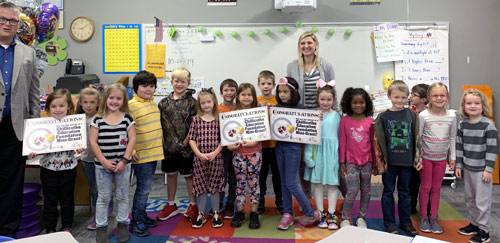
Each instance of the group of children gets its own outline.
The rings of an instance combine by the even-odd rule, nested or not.
[[[93,88],[85,88],[80,92],[76,112],[86,114],[89,131],[89,148],[46,154],[41,161],[41,176],[44,193],[44,220],[47,232],[55,231],[57,220],[57,203],[61,204],[62,229],[71,230],[74,210],[73,193],[77,160],[74,155],[80,153],[91,191],[92,203],[96,208],[96,213],[88,228],[97,230],[96,239],[97,243],[108,242],[107,227],[108,206],[112,198],[112,181],[114,177],[119,242],[125,242],[129,239],[128,231],[138,236],[149,236],[149,228],[157,226],[157,221],[148,217],[145,210],[157,161],[161,161],[161,168],[167,175],[167,188],[168,202],[157,216],[158,221],[166,220],[180,213],[175,201],[178,173],[186,180],[190,204],[184,215],[192,224],[192,228],[201,228],[207,221],[207,214],[211,215],[213,228],[223,226],[222,218],[231,219],[231,226],[240,227],[246,219],[244,208],[248,193],[250,205],[249,228],[260,228],[259,214],[265,213],[266,178],[271,167],[276,209],[283,216],[276,228],[285,231],[294,223],[292,195],[298,202],[304,215],[298,219],[299,223],[306,226],[317,223],[320,228],[337,229],[351,224],[351,213],[356,196],[360,190],[360,207],[356,221],[358,227],[367,227],[365,218],[370,199],[371,175],[382,174],[383,189],[382,204],[384,223],[389,233],[397,233],[393,192],[397,186],[398,196],[399,227],[409,235],[418,234],[410,219],[412,208],[411,185],[418,176],[417,188],[420,210],[419,229],[424,232],[443,233],[438,221],[440,189],[447,161],[458,177],[465,177],[466,203],[471,213],[470,224],[458,231],[462,234],[475,235],[470,242],[488,242],[488,221],[491,208],[491,175],[496,154],[496,128],[488,118],[490,111],[487,98],[479,91],[473,89],[465,92],[460,105],[460,113],[464,119],[457,124],[455,113],[447,109],[448,91],[445,85],[438,83],[432,84],[428,89],[412,90],[411,101],[419,115],[406,107],[409,94],[408,86],[403,81],[394,81],[387,91],[393,106],[373,120],[373,105],[369,94],[361,88],[347,88],[341,99],[341,112],[332,108],[337,101],[334,81],[317,81],[316,103],[322,115],[321,128],[321,145],[312,145],[278,141],[253,142],[242,140],[226,147],[221,147],[218,113],[253,108],[259,106],[271,106],[304,109],[300,102],[299,84],[291,77],[280,78],[276,84],[273,72],[263,70],[258,77],[258,86],[262,94],[259,98],[253,85],[245,82],[239,85],[232,79],[224,80],[219,87],[223,102],[218,104],[214,89],[202,89],[195,100],[194,90],[188,89],[191,74],[186,68],[177,68],[172,73],[173,92],[157,104],[152,100],[156,86],[156,76],[146,71],[140,71],[133,79],[134,96],[129,102],[124,85],[114,84],[107,88],[103,95]],[[53,118],[60,119],[75,112],[69,91],[61,89],[53,92],[48,97],[46,109]],[[297,182],[297,175],[302,158],[306,165],[303,179],[312,182],[316,211]],[[128,188],[131,168],[137,178],[137,186],[134,194],[131,221],[128,216],[129,210]],[[336,214],[338,187],[342,178],[346,180],[347,190],[341,210],[341,221]],[[323,196],[326,188],[328,204],[326,211],[323,206]],[[208,214],[204,211],[209,196],[212,208]],[[228,187],[227,202],[223,204],[226,183]]]

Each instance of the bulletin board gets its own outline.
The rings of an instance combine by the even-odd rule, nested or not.
[[[134,74],[141,70],[142,65],[141,58],[141,52],[142,48],[141,43],[141,33],[142,29],[140,24],[105,24],[102,29],[103,31],[103,56],[103,72],[106,74],[128,74],[126,73]]]

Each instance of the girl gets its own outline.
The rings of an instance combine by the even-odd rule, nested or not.
[[[83,152],[86,148],[79,148],[76,152],[72,150],[44,154],[40,161],[40,175],[44,197],[44,211],[43,218],[46,229],[46,233],[51,233],[55,232],[58,219],[58,203],[61,207],[61,220],[62,226],[60,231],[71,231],[74,213],[74,192],[76,173],[77,159],[74,155]],[[63,118],[67,115],[73,114],[74,110],[74,105],[69,90],[65,89],[57,89],[48,96],[45,109],[52,117],[59,120]],[[31,158],[36,156],[36,153],[32,152],[28,155]]]
[[[339,179],[338,134],[339,130],[340,114],[332,109],[333,104],[336,100],[335,85],[335,81],[326,82],[320,79],[316,84],[318,89],[317,94],[317,101],[319,108],[323,114],[323,119],[321,123],[321,145],[312,145],[306,144],[304,151],[304,160],[307,166],[304,175],[304,179],[311,182],[317,209],[320,211],[322,217],[317,226],[321,228],[338,229],[338,223],[339,219],[334,214],[336,208]],[[323,196],[324,186],[327,190],[328,200],[328,213],[323,210]]]
[[[296,198],[303,210],[304,215],[298,221],[303,225],[310,225],[319,220],[320,216],[319,211],[314,211],[309,201],[297,182],[297,176],[301,159],[302,145],[297,143],[283,142],[277,140],[276,147],[276,156],[278,167],[280,174],[283,199],[283,214],[282,218],[276,227],[281,230],[287,230],[294,222],[292,206],[292,195]],[[290,77],[289,77],[279,79],[276,91],[276,96],[278,104],[277,107],[299,108],[303,108],[303,105],[299,104],[300,99],[299,86],[296,80]]]
[[[375,163],[373,163],[373,129],[372,127],[373,119],[369,117],[373,114],[373,106],[372,101],[368,93],[363,89],[350,87],[345,90],[341,102],[342,113],[348,116],[341,118],[340,125],[339,153],[340,161],[340,175],[347,178],[347,191],[343,206],[341,228],[350,225],[351,211],[359,189],[361,189],[360,206],[356,225],[361,228],[367,228],[365,217],[370,200],[371,182],[371,173],[377,174]]]
[[[471,235],[476,234],[468,242],[490,242],[489,229],[489,220],[491,213],[492,185],[492,172],[494,168],[495,159],[498,153],[497,140],[498,133],[492,121],[488,118],[491,114],[491,110],[488,99],[485,94],[476,89],[469,89],[464,92],[460,105],[460,112],[464,120],[459,122],[456,143],[456,174],[458,178],[464,177],[465,191],[465,203],[470,214],[469,225],[459,229],[458,232],[463,235]]]
[[[449,153],[450,159],[450,167],[454,168],[455,162],[455,141],[457,125],[455,112],[450,111],[445,108],[448,102],[448,90],[446,85],[436,82],[429,86],[428,92],[429,108],[423,111],[419,115],[419,133],[422,139],[418,139],[421,149],[421,158],[417,164],[416,169],[420,171],[421,182],[419,193],[420,216],[419,225],[419,229],[424,232],[442,233],[442,229],[438,222],[438,212],[439,206],[441,185],[445,171],[447,158]],[[428,214],[428,205],[430,197],[430,214]]]
[[[213,212],[212,227],[217,228],[223,225],[222,219],[219,213],[219,198],[220,192],[224,192],[224,170],[221,151],[219,127],[217,103],[217,99],[212,88],[207,89],[202,89],[198,96],[197,103],[197,116],[193,117],[188,136],[190,145],[195,155],[193,167],[194,194],[198,196],[198,216],[192,223],[192,228],[201,228],[206,221],[204,211],[206,206],[207,196],[210,195],[211,203]]]
[[[244,140],[228,146],[229,150],[233,151],[233,164],[237,182],[236,191],[237,211],[231,223],[231,226],[236,227],[240,227],[245,220],[244,207],[246,198],[245,195],[245,190],[247,183],[250,189],[250,198],[251,208],[249,228],[254,229],[260,228],[259,216],[257,212],[260,195],[259,182],[259,177],[262,161],[261,142],[254,142]],[[238,110],[257,107],[257,98],[255,89],[253,85],[248,83],[243,83],[238,86],[236,97],[236,105]]]
[[[86,113],[87,134],[87,138],[89,136],[90,126],[92,119],[97,112],[101,97],[101,93],[96,89],[89,87],[83,89],[79,92],[78,101],[76,107],[76,113],[81,114]],[[97,195],[98,195],[95,174],[95,166],[94,162],[95,156],[90,148],[90,143],[88,143],[88,150],[83,154],[81,158],[82,164],[88,184],[90,191],[91,201],[91,205],[94,209],[96,207]],[[92,230],[96,230],[96,222],[94,217],[87,226],[87,229]]]
[[[89,138],[91,147],[95,155],[96,173],[95,171],[98,191],[98,197],[96,205],[96,223],[97,227],[96,242],[99,243],[108,242],[107,229],[107,207],[112,195],[112,184],[113,176],[115,179],[115,195],[118,208],[116,219],[118,223],[118,242],[127,242],[129,238],[127,227],[129,222],[128,213],[129,208],[128,201],[128,193],[132,151],[135,145],[135,123],[128,113],[128,100],[126,90],[124,86],[120,84],[113,84],[106,89],[103,99],[100,104],[97,116],[93,118]]]

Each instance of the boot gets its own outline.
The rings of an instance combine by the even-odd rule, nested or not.
[[[129,238],[128,230],[127,228],[127,224],[122,223],[118,223],[118,241],[119,243],[123,243],[128,242]]]
[[[98,227],[96,230],[96,243],[109,243],[109,241],[107,231],[108,226],[104,226],[102,227]]]

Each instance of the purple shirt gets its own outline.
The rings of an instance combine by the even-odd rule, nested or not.
[[[340,124],[339,153],[340,163],[344,163],[346,162],[358,165],[362,165],[368,162],[373,162],[372,156],[373,134],[372,128],[373,119],[369,117],[362,121],[357,121],[348,116],[346,116],[341,119]]]

